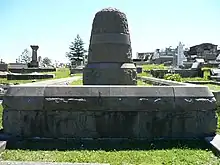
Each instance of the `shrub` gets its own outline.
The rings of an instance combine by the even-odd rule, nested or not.
[[[181,76],[178,74],[172,74],[168,73],[170,74],[165,74],[164,77],[165,80],[169,80],[174,81],[181,82]]]

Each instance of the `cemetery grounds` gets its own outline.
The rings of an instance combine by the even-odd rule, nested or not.
[[[209,164],[214,165],[220,164],[220,158],[216,157],[212,151],[210,146],[205,141],[201,140],[175,140],[171,141],[165,140],[158,141],[154,141],[150,142],[145,141],[137,142],[125,142],[118,145],[104,144],[99,143],[93,144],[89,147],[85,147],[82,145],[79,147],[73,148],[70,150],[47,150],[17,149],[7,149],[1,153],[0,159],[3,160],[26,161],[31,161],[64,162],[92,163],[108,163],[116,165],[127,164],[139,165],[150,164],[156,165],[163,164],[176,164],[180,165],[197,164]],[[56,74],[63,78],[69,76],[69,71],[64,69],[56,72]],[[144,70],[157,67],[159,70],[165,66],[160,65],[156,66],[154,65],[148,65],[144,66]],[[2,130],[2,115],[3,109],[0,104],[0,126]],[[74,82],[73,81],[72,85],[82,85],[82,80],[78,80]],[[217,133],[220,133],[220,119],[218,119],[218,126]],[[142,82],[138,81],[138,85],[149,85]],[[138,76],[151,76],[143,73]],[[45,145],[43,144],[31,144],[29,145]],[[218,115],[220,115],[220,108],[217,112]],[[214,88],[212,85],[208,85],[209,87]],[[215,89],[220,89],[220,87],[215,87]],[[192,78],[197,80],[200,78]],[[183,78],[182,81],[186,81]],[[25,83],[24,81],[19,83]]]

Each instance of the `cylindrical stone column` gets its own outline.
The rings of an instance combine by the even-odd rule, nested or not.
[[[132,60],[132,53],[130,37],[127,19],[125,14],[116,9],[110,8],[106,8],[96,13],[92,26],[92,30],[90,40],[88,59],[88,63],[85,67],[83,71],[83,84],[86,85],[137,85],[137,75],[136,68]]]
[[[29,67],[39,67],[39,65],[37,57],[37,51],[39,47],[38,45],[32,45],[30,46],[32,49],[32,60],[29,65]]]

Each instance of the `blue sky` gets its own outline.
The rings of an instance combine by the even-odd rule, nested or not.
[[[7,62],[15,62],[15,60],[26,47],[30,50],[30,44],[35,44],[39,45],[38,55],[62,62],[66,62],[65,52],[67,52],[70,42],[79,34],[86,44],[84,48],[88,48],[89,40],[91,31],[92,23],[95,13],[103,8],[110,7],[116,7],[127,15],[134,57],[136,56],[136,52],[153,51],[157,48],[162,48],[170,46],[176,47],[179,41],[183,42],[187,47],[204,42],[211,42],[220,45],[220,0],[0,0],[0,58]]]

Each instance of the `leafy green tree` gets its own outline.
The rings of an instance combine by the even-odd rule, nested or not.
[[[70,51],[66,53],[66,56],[70,61],[72,65],[80,65],[83,60],[84,62],[85,57],[85,53],[87,52],[84,48],[84,43],[80,36],[79,35],[78,33],[76,37],[74,40],[75,41],[70,43],[72,44],[69,46]]]
[[[50,59],[47,57],[46,57],[42,59],[42,64],[48,66],[50,66],[52,62],[51,59]]]

